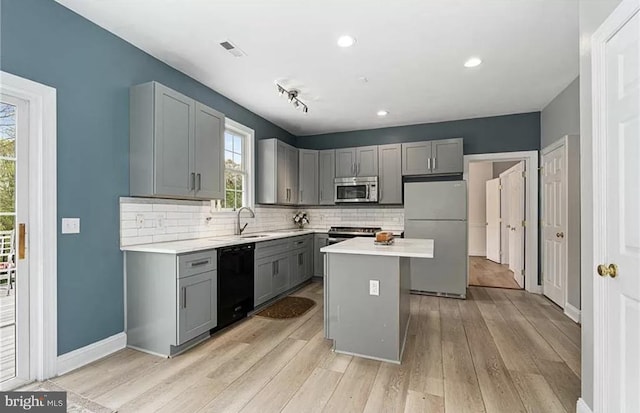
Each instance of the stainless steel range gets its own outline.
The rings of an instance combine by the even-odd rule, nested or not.
[[[379,227],[331,227],[328,233],[328,241],[329,245],[331,245],[345,240],[350,238],[359,237],[374,237],[376,232],[383,230]]]

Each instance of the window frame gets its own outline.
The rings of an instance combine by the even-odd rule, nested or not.
[[[242,161],[244,168],[242,172],[245,176],[243,202],[243,206],[247,206],[253,209],[254,205],[255,182],[254,165],[254,148],[255,134],[254,130],[244,125],[229,118],[225,118],[225,132],[229,132],[243,137],[243,142]],[[218,200],[220,207],[215,208],[215,212],[230,213],[234,213],[238,210],[235,208],[223,208],[224,199]],[[223,189],[224,195],[226,198],[226,181]],[[226,148],[223,142],[223,161]],[[226,165],[223,169],[223,174],[227,172]],[[214,202],[212,202],[212,210],[214,210]]]

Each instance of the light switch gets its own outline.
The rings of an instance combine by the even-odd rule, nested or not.
[[[75,234],[80,233],[80,219],[78,218],[62,218],[62,234]]]
[[[373,296],[379,296],[379,280],[370,280],[369,287],[369,294]]]

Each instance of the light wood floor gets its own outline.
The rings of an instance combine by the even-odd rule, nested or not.
[[[314,282],[296,294],[314,299],[319,304],[297,319],[281,320],[252,317],[226,332],[173,359],[164,359],[128,349],[54,380],[55,384],[120,412],[293,412],[452,412],[574,412],[580,389],[580,328],[545,298],[520,291],[471,287],[467,301],[425,296],[412,296],[410,332],[402,365],[396,365],[333,353],[329,341],[323,339],[322,285]]]
[[[517,289],[522,289],[515,281],[513,271],[509,270],[508,266],[499,264],[489,260],[484,257],[470,256],[469,259],[469,284],[474,286],[491,287]]]
[[[7,296],[7,290],[3,285],[0,289],[0,382],[4,381],[15,376],[15,355],[16,351],[15,332],[15,290],[12,288]]]

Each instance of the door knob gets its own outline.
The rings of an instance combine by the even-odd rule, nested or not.
[[[557,235],[561,238],[564,238],[564,234],[565,233],[561,232]]]
[[[607,266],[603,264],[597,266],[597,271],[599,275],[603,277],[610,276],[611,278],[615,278],[617,276],[618,268],[616,264],[611,264],[608,266]]]

